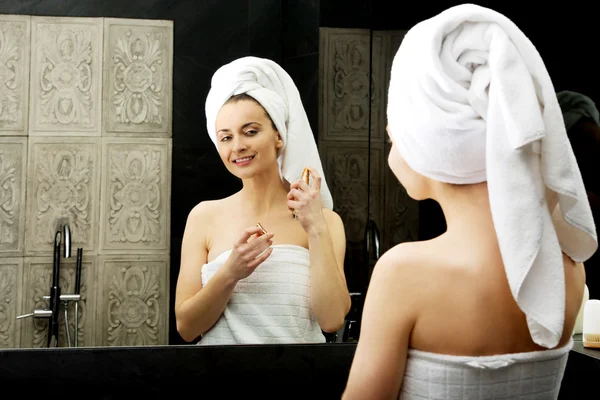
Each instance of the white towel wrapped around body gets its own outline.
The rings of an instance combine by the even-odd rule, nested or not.
[[[278,162],[280,174],[283,180],[289,184],[300,178],[305,167],[313,167],[318,172],[322,179],[320,192],[323,206],[333,210],[333,200],[326,181],[316,144],[299,92],[291,77],[285,70],[272,60],[249,56],[237,59],[219,68],[212,77],[211,88],[206,100],[205,107],[208,133],[213,142],[217,147],[217,139],[215,123],[218,113],[226,101],[232,96],[245,93],[259,102],[272,119],[284,143],[278,154]]]
[[[587,260],[598,249],[596,230],[579,169],[566,134],[564,123],[553,85],[541,57],[534,46],[512,21],[495,11],[471,4],[451,8],[414,26],[406,35],[393,61],[387,111],[389,128],[396,147],[411,168],[429,178],[453,184],[472,184],[487,181],[492,215],[508,280],[513,296],[526,316],[532,339],[541,346],[552,348],[559,343],[564,325],[565,285],[561,250],[578,263]],[[549,208],[546,191],[558,200],[567,229],[554,229]]]

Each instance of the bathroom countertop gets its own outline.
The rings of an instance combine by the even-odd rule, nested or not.
[[[55,395],[87,399],[115,399],[183,397],[191,390],[196,396],[219,393],[219,397],[246,397],[257,393],[262,399],[275,398],[312,398],[339,399],[345,385],[356,347],[353,343],[310,345],[279,345],[201,346],[187,345],[140,347],[105,347],[70,349],[14,349],[0,350],[0,386],[4,388],[17,388],[24,397]],[[600,350],[584,349],[580,338],[575,338],[574,348],[570,352],[558,400],[576,399],[589,390],[598,391],[597,382],[600,375]]]
[[[574,342],[573,347],[570,353],[562,383],[559,398],[568,400],[582,398],[582,393],[599,393],[597,382],[600,375],[600,349],[585,348],[583,345],[581,334],[574,335]],[[599,396],[593,396],[590,398],[596,398]]]
[[[572,351],[574,351],[596,359],[600,362],[600,348],[595,349],[593,348],[587,348],[583,346],[582,336],[581,334],[578,334],[574,335],[574,343]]]

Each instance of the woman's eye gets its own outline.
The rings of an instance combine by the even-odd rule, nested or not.
[[[251,136],[256,134],[259,132],[255,130],[250,130],[246,131],[247,136],[248,135],[252,135]]]
[[[229,140],[230,138],[230,136],[226,136],[221,138],[221,142],[224,142]]]

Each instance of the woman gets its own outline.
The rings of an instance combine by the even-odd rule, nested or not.
[[[200,344],[241,344],[325,342],[324,332],[334,332],[342,326],[351,303],[344,276],[345,234],[341,219],[332,209],[332,200],[324,179],[317,149],[298,91],[289,75],[273,61],[252,57],[244,57],[221,67],[213,76],[211,89],[206,102],[207,129],[227,170],[243,181],[243,189],[227,198],[199,203],[189,214],[183,238],[180,271],[177,284],[175,307],[178,331],[185,341],[194,341],[201,335]],[[305,166],[309,169],[311,182],[307,184],[300,178]]]
[[[343,399],[391,399],[458,398],[462,399],[557,398],[572,340],[571,336],[583,295],[585,274],[581,264],[597,250],[597,236],[581,176],[568,141],[558,102],[548,73],[534,46],[510,20],[494,11],[474,5],[460,5],[414,26],[406,35],[393,61],[388,99],[388,132],[393,143],[388,162],[393,172],[413,199],[434,199],[440,204],[447,222],[447,231],[433,240],[396,245],[381,257],[375,268],[365,302],[360,336]],[[556,229],[549,211],[560,206],[559,218],[566,224]]]

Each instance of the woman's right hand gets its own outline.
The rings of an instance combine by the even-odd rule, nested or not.
[[[263,234],[261,228],[257,227],[252,227],[245,230],[245,231],[234,245],[232,250],[224,266],[228,274],[237,281],[245,278],[252,274],[257,267],[270,256],[272,250],[271,246],[273,242],[272,240],[274,233]],[[249,239],[255,234],[256,238]]]

